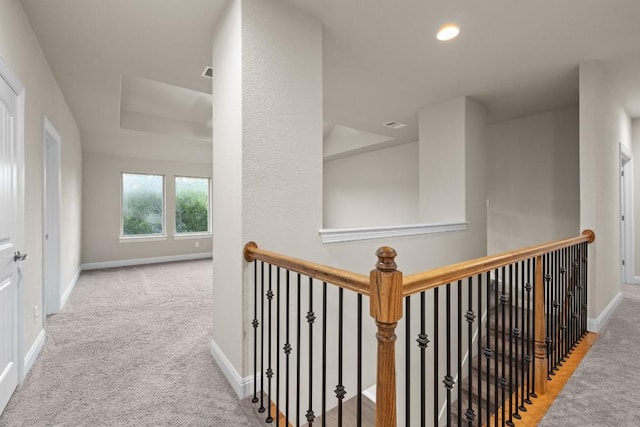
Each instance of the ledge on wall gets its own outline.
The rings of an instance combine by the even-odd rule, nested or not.
[[[379,238],[400,237],[427,234],[448,232],[461,231],[466,231],[468,227],[468,222],[456,222],[454,223],[430,224],[418,224],[390,226],[350,228],[330,229],[321,229],[319,232],[323,243],[334,243],[373,239]]]

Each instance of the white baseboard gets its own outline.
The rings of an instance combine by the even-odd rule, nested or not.
[[[362,392],[362,395],[367,398],[372,402],[375,404],[376,402],[376,386],[374,383],[374,385],[366,389]]]
[[[633,283],[631,284],[640,284],[640,276],[634,276],[633,279]]]
[[[59,310],[62,310],[69,298],[79,279],[82,269],[82,267],[80,267],[75,274],[71,280],[65,291],[61,297],[60,300]]]
[[[99,262],[85,263],[81,265],[81,270],[90,270],[138,265],[161,263],[170,262],[192,260],[212,258],[212,252],[207,252],[203,253],[199,253],[176,255],[156,257],[120,260]]]
[[[32,367],[45,343],[46,334],[44,329],[42,329],[31,347],[27,353],[24,358],[24,362],[23,377],[21,380],[22,381]]]
[[[599,333],[606,323],[611,315],[622,301],[623,297],[622,293],[618,291],[618,293],[596,319],[588,318],[587,321],[587,328],[589,331]]]
[[[221,370],[240,399],[243,399],[251,394],[253,386],[254,380],[252,376],[242,378],[240,375],[213,339],[211,341],[211,353],[214,360]]]

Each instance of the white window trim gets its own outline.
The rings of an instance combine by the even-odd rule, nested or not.
[[[466,231],[468,227],[468,222],[450,222],[452,223],[430,224],[418,224],[374,227],[349,228],[331,229],[320,229],[319,233],[323,244],[355,241],[373,239],[399,237],[447,232]]]
[[[166,234],[161,234],[163,235],[157,234],[159,235],[143,235],[119,236],[119,242],[122,243],[145,242],[160,241],[168,240]]]
[[[208,238],[212,237],[212,233],[210,232],[195,232],[193,233],[177,233],[173,234],[173,239],[176,240],[199,239],[204,238]]]
[[[167,236],[166,231],[166,209],[167,205],[166,188],[166,178],[164,174],[154,173],[121,171],[120,174],[120,220],[119,243],[142,242],[166,240]],[[162,176],[163,197],[162,206],[163,207],[162,214],[162,223],[163,231],[161,234],[145,235],[124,235],[123,224],[123,198],[124,194],[123,183],[123,174],[140,175],[145,175]]]

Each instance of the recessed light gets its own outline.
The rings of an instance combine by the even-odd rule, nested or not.
[[[384,123],[383,126],[388,127],[394,129],[399,129],[407,126],[408,125],[397,121],[389,121],[391,122]]]
[[[454,24],[444,24],[439,30],[437,34],[437,39],[441,41],[447,41],[452,39],[458,36],[460,30],[458,26]]]

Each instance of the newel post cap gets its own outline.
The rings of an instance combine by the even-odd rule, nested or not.
[[[395,262],[395,257],[397,256],[397,252],[392,247],[384,246],[377,249],[376,254],[378,258],[376,265],[377,270],[382,271],[394,271],[397,269],[397,265]]]

